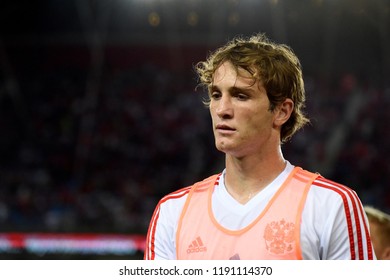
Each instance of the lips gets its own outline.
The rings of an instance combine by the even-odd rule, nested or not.
[[[223,124],[218,124],[216,127],[217,130],[224,131],[235,131],[235,129],[227,125]]]

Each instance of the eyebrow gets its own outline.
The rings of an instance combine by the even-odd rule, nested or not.
[[[229,87],[229,92],[232,93],[242,92],[245,93],[253,93],[256,91],[253,88],[249,87],[239,87],[235,86],[230,88]],[[208,92],[219,91],[219,87],[215,85],[211,85]]]

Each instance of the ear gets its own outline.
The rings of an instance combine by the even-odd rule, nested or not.
[[[285,123],[287,122],[291,115],[294,107],[294,103],[290,98],[286,98],[284,101],[275,108],[274,123],[275,126],[280,126],[280,127]]]

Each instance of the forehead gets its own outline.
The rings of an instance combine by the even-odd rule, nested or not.
[[[253,74],[246,70],[240,67],[235,67],[230,61],[226,61],[220,65],[215,71],[213,77],[213,85],[215,85],[226,81],[231,82],[236,86],[246,86],[250,87],[256,84],[257,80]]]

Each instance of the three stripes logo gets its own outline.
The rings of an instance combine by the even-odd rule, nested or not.
[[[200,237],[199,236],[194,240],[193,240],[191,244],[188,246],[187,253],[189,254],[194,253],[203,252],[207,251],[207,249],[204,245]]]

